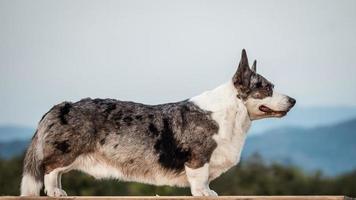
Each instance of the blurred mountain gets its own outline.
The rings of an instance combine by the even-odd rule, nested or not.
[[[0,143],[3,142],[7,142],[17,140],[26,140],[30,138],[31,138],[34,133],[34,128],[22,126],[12,125],[2,125],[4,126],[0,126]]]
[[[346,171],[350,171],[356,168],[356,117],[355,119],[334,125],[307,129],[290,127],[280,128],[268,131],[263,134],[255,135],[248,137],[243,153],[243,157],[247,157],[255,153],[260,154],[267,162],[276,162],[288,165],[295,165],[300,167],[307,171],[321,170],[328,175],[336,175]]]
[[[29,127],[20,126],[12,125],[3,125],[5,126],[0,126],[0,157],[3,158],[10,158],[16,155],[18,155],[22,154],[27,146],[28,142],[34,133],[34,129]]]
[[[7,158],[5,159],[11,158],[15,156],[20,155],[25,152],[27,146],[29,142],[28,140],[14,140],[16,141],[0,142],[0,158]]]

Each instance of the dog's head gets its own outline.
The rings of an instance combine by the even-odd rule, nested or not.
[[[286,95],[280,94],[274,91],[274,85],[265,78],[257,73],[256,68],[256,59],[250,69],[248,62],[248,60],[245,49],[244,51],[243,49],[240,63],[236,72],[233,78],[233,83],[238,92],[237,98],[240,98],[244,103],[251,119],[252,120],[270,117],[281,117],[285,116],[290,109],[296,104],[296,100]]]

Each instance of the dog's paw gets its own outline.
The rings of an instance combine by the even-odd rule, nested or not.
[[[216,197],[219,195],[216,192],[208,188],[201,188],[203,189],[198,189],[192,190],[192,195],[195,196],[211,196]]]
[[[48,188],[50,189],[45,189],[45,193],[49,196],[54,197],[58,197],[67,196],[66,192],[63,190],[59,188]]]

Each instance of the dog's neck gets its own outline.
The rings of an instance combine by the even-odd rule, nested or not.
[[[232,81],[230,81],[226,83],[221,85],[214,89],[205,92],[190,99],[190,101],[194,102],[196,105],[205,110],[213,112],[218,112],[223,111],[227,109],[246,109],[245,105],[242,100],[238,98],[238,92],[236,88],[234,86]]]
[[[251,121],[246,107],[243,101],[237,97],[238,93],[236,89],[231,81],[224,84],[212,90],[203,93],[190,99],[194,103],[202,109],[212,112],[211,113],[212,118],[219,124],[219,132],[213,137],[218,144],[218,150],[212,157],[213,162],[219,163],[228,167],[230,167],[238,162],[244,142],[251,124]],[[223,156],[225,161],[222,164],[220,163]],[[225,154],[224,152],[230,152],[229,154]]]

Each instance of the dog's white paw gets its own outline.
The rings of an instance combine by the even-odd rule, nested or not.
[[[63,190],[59,188],[48,188],[50,189],[45,189],[45,192],[48,196],[55,197],[67,196],[66,192]]]
[[[216,197],[219,195],[216,192],[208,188],[204,188],[200,189],[196,189],[192,190],[192,195],[195,196],[211,196]]]

